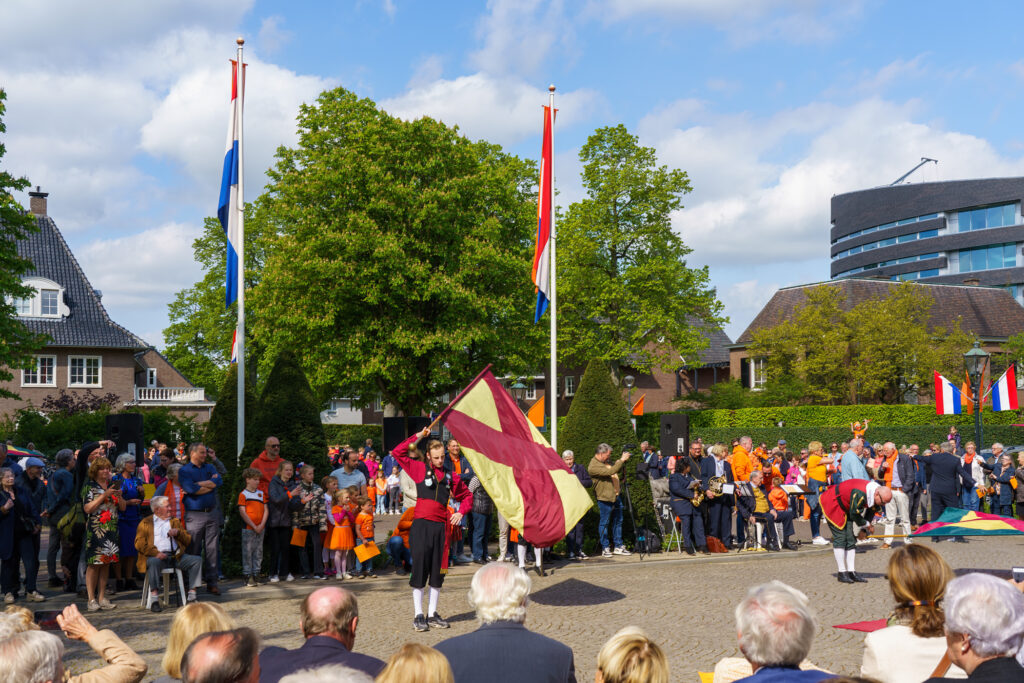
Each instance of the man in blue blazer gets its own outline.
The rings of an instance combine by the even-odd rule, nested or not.
[[[717,538],[727,547],[731,546],[733,540],[731,519],[734,502],[734,496],[729,494],[715,495],[709,488],[711,479],[715,477],[725,477],[727,484],[734,484],[734,478],[731,466],[725,459],[727,454],[725,446],[720,444],[711,447],[711,456],[702,458],[700,464],[700,475],[702,482],[702,487],[706,492],[706,504],[708,511],[709,521],[706,534]]]
[[[966,487],[972,487],[976,485],[972,477],[964,467],[960,458],[952,454],[953,446],[948,441],[939,445],[939,452],[928,455],[913,455],[915,460],[930,466],[932,475],[929,485],[931,505],[931,521],[937,520],[947,507],[954,508],[961,508],[961,484]],[[954,537],[958,541],[963,541],[963,537]],[[940,540],[933,537],[933,542]]]
[[[276,683],[282,678],[299,670],[333,664],[340,664],[363,672],[375,678],[385,666],[384,662],[370,656],[352,652],[358,620],[358,610],[356,598],[350,591],[337,587],[326,587],[313,591],[302,601],[300,622],[305,641],[300,648],[289,650],[279,647],[267,647],[259,654],[260,670],[260,683]]]
[[[507,563],[489,563],[477,571],[472,580],[469,598],[481,627],[473,632],[448,639],[435,646],[448,660],[453,671],[455,683],[474,683],[481,680],[490,683],[512,683],[523,681],[534,683],[576,683],[572,649],[562,643],[525,629],[526,605],[531,585],[529,576],[519,568]]]

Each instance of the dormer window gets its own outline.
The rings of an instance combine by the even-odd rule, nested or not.
[[[27,278],[23,284],[34,289],[36,294],[28,298],[15,298],[12,302],[19,317],[26,317],[59,318],[69,314],[69,310],[63,301],[63,288],[55,282],[44,278]]]

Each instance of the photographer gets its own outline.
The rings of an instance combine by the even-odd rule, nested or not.
[[[599,541],[602,548],[602,556],[609,557],[613,555],[632,555],[624,546],[622,539],[622,501],[620,495],[621,484],[619,474],[623,466],[630,459],[630,453],[626,450],[615,464],[609,464],[612,447],[604,442],[597,447],[595,455],[588,467],[588,472],[593,479],[600,517],[599,526]],[[611,524],[614,549],[609,540],[608,524]]]

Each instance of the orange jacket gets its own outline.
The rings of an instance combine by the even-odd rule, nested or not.
[[[747,482],[752,471],[751,461],[749,454],[741,445],[737,445],[732,452],[732,460],[731,465],[735,481],[740,482]]]
[[[769,501],[775,510],[782,511],[789,509],[789,497],[781,487],[774,487],[768,494]]]
[[[406,548],[409,548],[409,531],[413,523],[415,508],[411,507],[404,512],[391,536],[399,536],[401,537]]]
[[[883,477],[886,486],[891,488],[894,469],[896,467],[896,463],[898,456],[898,452],[894,452],[892,456],[884,460],[885,469]]]

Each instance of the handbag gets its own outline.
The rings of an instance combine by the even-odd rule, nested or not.
[[[86,517],[83,504],[80,502],[75,502],[68,511],[61,518],[57,524],[58,530],[65,539],[70,539],[74,529],[77,525],[85,525],[86,521]]]

